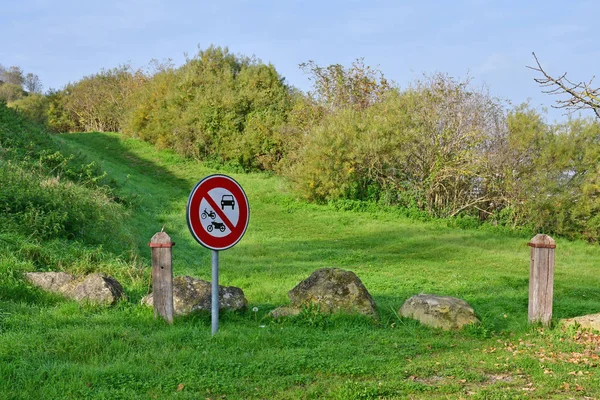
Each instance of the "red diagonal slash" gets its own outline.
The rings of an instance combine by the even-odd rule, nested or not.
[[[230,230],[232,232],[234,232],[235,228],[229,220],[225,214],[218,206],[211,197],[207,194],[204,198],[209,204],[225,224]]]

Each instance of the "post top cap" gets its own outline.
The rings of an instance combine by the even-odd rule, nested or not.
[[[549,236],[544,234],[538,234],[528,243],[527,244],[528,246],[536,248],[548,248],[552,249],[556,248],[556,244],[554,240]]]
[[[165,232],[161,231],[162,232],[157,232],[151,239],[151,243],[157,243],[166,244],[171,242],[171,239],[169,235]]]

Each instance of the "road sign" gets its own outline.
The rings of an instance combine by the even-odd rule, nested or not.
[[[233,178],[223,175],[211,175],[199,181],[190,194],[187,207],[187,220],[190,231],[198,242],[209,249],[218,251],[230,248],[240,241],[246,230],[249,220],[249,207],[247,198],[241,186]]]

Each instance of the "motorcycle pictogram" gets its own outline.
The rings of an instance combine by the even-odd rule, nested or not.
[[[225,224],[221,222],[212,221],[210,225],[206,226],[208,227],[206,228],[208,232],[212,232],[214,228],[215,229],[219,229],[222,232],[224,232],[226,228]]]
[[[207,219],[205,218],[210,217],[213,221],[216,217],[216,215],[214,211],[213,210],[207,211],[207,209],[205,208],[201,215],[202,220],[203,219]]]

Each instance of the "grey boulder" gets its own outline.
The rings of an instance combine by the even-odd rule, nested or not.
[[[86,302],[104,305],[111,305],[115,303],[120,299],[124,297],[124,292],[120,283],[112,277],[97,273],[81,277],[77,277],[63,272],[37,272],[24,274],[26,279],[36,286],[44,290],[61,294],[82,303]]]
[[[25,278],[31,283],[35,286],[47,291],[57,293],[61,293],[60,289],[68,283],[74,280],[76,276],[63,272],[33,272],[25,274]]]
[[[211,311],[211,302],[212,290],[211,283],[206,281],[188,276],[178,276],[173,279],[173,299],[174,311],[176,315],[185,315],[202,310]],[[236,311],[245,309],[248,303],[241,288],[230,286],[219,286],[219,309],[224,309]],[[153,307],[153,295],[152,293],[142,298],[142,303]]]
[[[377,316],[377,309],[372,297],[362,282],[354,272],[344,270],[336,268],[324,268],[315,271],[308,277],[287,293],[292,304],[273,310],[270,315],[275,318],[299,314],[304,307],[316,307],[320,312],[329,313],[339,312],[364,314],[370,316]]]
[[[399,310],[399,314],[407,318],[412,318],[418,320],[423,324],[431,327],[445,329],[443,330],[459,329],[466,325],[479,323],[479,322],[472,307],[464,300],[452,297],[427,294],[419,294],[408,299]]]

